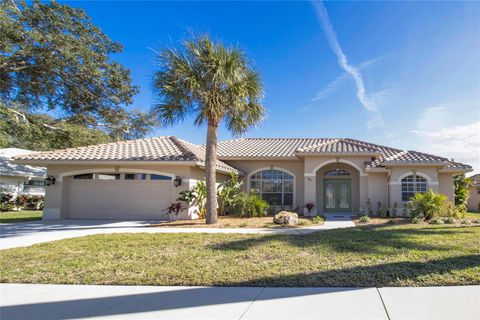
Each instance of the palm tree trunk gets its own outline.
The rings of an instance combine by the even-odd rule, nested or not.
[[[206,180],[207,193],[206,198],[206,224],[213,224],[217,223],[217,208],[216,185],[216,168],[217,150],[218,128],[218,124],[217,124],[209,120],[207,131],[206,144],[206,158],[205,162]]]

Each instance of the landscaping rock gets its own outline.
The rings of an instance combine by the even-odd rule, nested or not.
[[[299,220],[298,218],[298,214],[294,212],[282,211],[280,212],[274,216],[273,221],[276,224],[286,225],[293,226],[297,224],[298,224]]]

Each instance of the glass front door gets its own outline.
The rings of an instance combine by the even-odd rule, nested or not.
[[[324,179],[324,210],[328,212],[329,211],[351,211],[351,183],[350,179]]]

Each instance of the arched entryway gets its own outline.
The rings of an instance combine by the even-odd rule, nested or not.
[[[360,201],[359,186],[359,172],[356,168],[349,164],[337,162],[324,165],[316,170],[316,201],[318,210],[322,213],[329,212],[353,212],[354,210],[358,210]]]

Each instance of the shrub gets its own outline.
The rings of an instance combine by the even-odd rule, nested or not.
[[[391,216],[394,217],[396,217],[398,213],[398,202],[395,201],[393,204],[391,212]]]
[[[446,196],[433,192],[430,188],[430,190],[424,193],[418,193],[413,196],[409,204],[411,209],[412,214],[415,216],[423,216],[427,221],[439,215],[445,206],[447,198]]]
[[[299,226],[305,226],[309,223],[308,222],[304,220],[300,220],[297,224]]]
[[[418,224],[422,222],[422,220],[418,217],[414,217],[411,219],[411,223],[414,224]]]
[[[15,206],[14,196],[12,194],[8,193],[2,193],[0,196],[0,211],[12,211]]]
[[[440,214],[443,217],[451,217],[457,219],[461,219],[465,217],[467,210],[466,206],[464,205],[460,205],[456,206],[453,202],[447,201]]]
[[[241,194],[237,195],[233,204],[233,211],[234,215],[241,217],[259,217],[266,216],[266,211],[269,207],[268,203],[255,194],[239,193]]]
[[[233,207],[237,196],[241,193],[241,187],[243,182],[238,180],[238,176],[231,172],[230,178],[224,182],[219,185],[217,189],[218,209],[220,215],[230,214],[233,210]]]
[[[178,216],[179,214],[185,210],[185,208],[183,207],[181,202],[172,202],[168,207],[163,210],[166,211],[166,214],[170,215],[171,218],[174,214],[174,216]]]
[[[456,224],[457,222],[455,218],[451,217],[448,217],[444,219],[444,223],[447,224]]]
[[[445,224],[444,223],[444,221],[442,219],[438,218],[434,218],[430,220],[429,223],[433,225]]]
[[[366,202],[366,208],[368,217],[369,216],[373,215],[372,205],[371,200],[369,197]]]
[[[377,207],[376,214],[381,217],[386,217],[387,213],[387,209],[380,201],[378,202],[377,203]]]
[[[371,220],[370,219],[368,216],[364,215],[360,217],[359,222],[362,223],[367,223]]]
[[[17,206],[22,208],[35,210],[38,209],[43,209],[44,205],[44,196],[40,195],[19,195],[15,201]]]
[[[206,210],[206,186],[204,181],[198,181],[196,185],[191,190],[187,190],[180,192],[177,201],[185,202],[190,206],[196,206],[198,211],[197,212],[200,219],[204,218]]]
[[[306,208],[309,214],[310,214],[315,206],[314,203],[310,202],[306,204],[305,203],[305,208]]]
[[[319,216],[315,216],[314,218],[313,216],[312,223],[315,224],[319,224],[322,220],[323,219]]]

